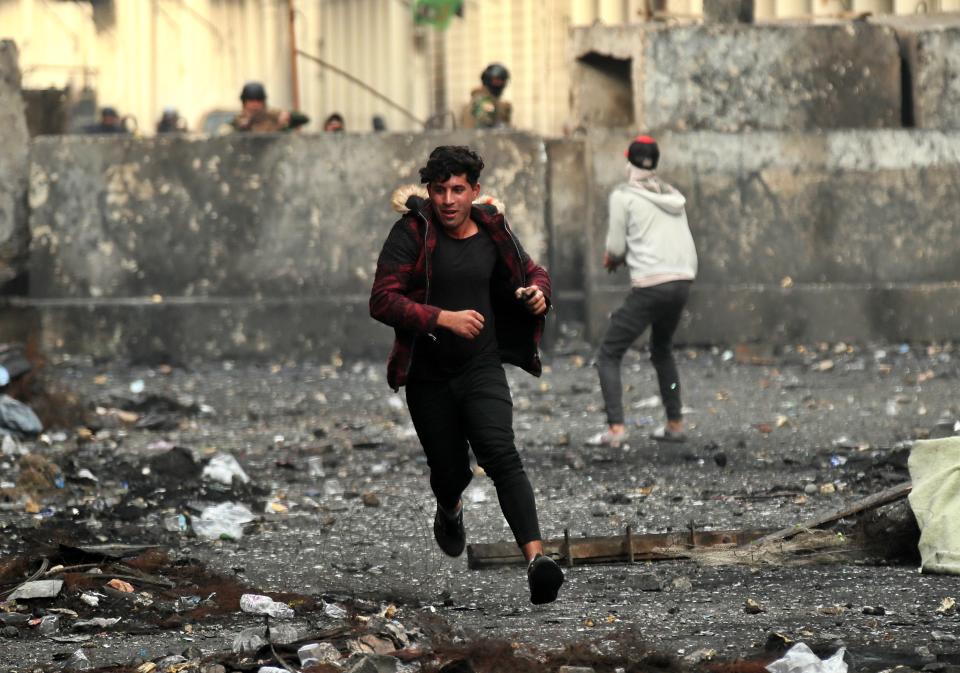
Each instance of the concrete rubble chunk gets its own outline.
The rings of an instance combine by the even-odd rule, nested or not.
[[[63,580],[39,580],[26,583],[14,591],[8,598],[8,600],[25,600],[41,598],[49,598],[56,597],[61,591],[63,584]]]

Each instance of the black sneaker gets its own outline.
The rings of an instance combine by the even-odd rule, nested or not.
[[[438,503],[434,523],[434,534],[436,542],[443,552],[449,556],[454,557],[460,556],[464,552],[466,541],[465,529],[463,522],[463,514],[462,505],[456,516],[452,518],[448,517]]]
[[[528,580],[530,591],[530,601],[534,604],[545,604],[556,600],[560,588],[564,581],[564,574],[560,567],[552,558],[542,555],[537,555],[530,563],[528,567]]]

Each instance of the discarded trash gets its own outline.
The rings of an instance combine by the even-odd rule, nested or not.
[[[218,453],[212,457],[202,473],[202,477],[228,485],[232,485],[234,477],[244,484],[249,483],[250,479],[238,462],[232,455],[224,453]]]
[[[823,660],[816,656],[805,643],[800,642],[787,651],[784,657],[770,664],[765,668],[772,673],[846,673],[847,665],[843,658],[845,651],[844,647],[839,648],[834,654],[827,659]]]
[[[49,635],[55,633],[59,628],[59,617],[55,615],[45,615],[40,621],[38,628],[39,632],[44,635]]]
[[[311,456],[307,461],[307,469],[308,475],[312,477],[321,478],[326,476],[323,466],[323,461],[321,456]]]
[[[0,444],[0,452],[2,455],[10,457],[26,455],[29,451],[10,435],[8,434],[3,436],[2,441]]]
[[[945,597],[941,602],[940,606],[936,610],[937,613],[947,615],[952,615],[956,610],[956,600],[952,597]]]
[[[839,455],[835,455],[830,458],[830,466],[836,468],[845,465],[847,462],[847,457]]]
[[[328,642],[322,642],[320,643],[313,643],[302,646],[298,651],[301,666],[305,668],[323,663],[330,663],[335,662],[341,659],[341,654],[335,647]]]
[[[63,580],[39,580],[25,583],[14,591],[7,599],[11,601],[20,600],[26,600],[40,598],[51,598],[57,596],[61,591],[63,584]]]
[[[223,538],[238,540],[243,537],[243,525],[256,519],[253,514],[245,505],[227,502],[205,508],[199,518],[192,519],[192,527],[197,536],[209,540],[215,540]]]
[[[240,604],[241,610],[248,613],[269,615],[276,618],[291,618],[295,616],[294,610],[285,604],[277,602],[267,596],[252,594],[243,594],[240,599]]]
[[[80,600],[84,603],[92,607],[96,607],[99,605],[100,597],[99,595],[91,592],[85,592],[80,596]]]
[[[129,583],[119,579],[114,578],[107,582],[106,586],[114,589],[121,592],[126,593],[134,593],[135,591],[134,587]]]
[[[63,665],[63,670],[67,671],[74,670],[89,670],[92,666],[89,660],[83,652],[82,649],[77,649],[65,662]]]
[[[342,607],[332,603],[323,602],[323,608],[324,614],[328,617],[336,619],[345,619],[348,615],[347,611]]]
[[[6,395],[0,395],[0,433],[11,434],[30,437],[38,435],[42,432],[43,428],[42,424],[37,416],[31,408],[21,402]]]
[[[178,613],[191,610],[199,606],[202,600],[200,596],[182,596],[175,601],[173,605],[174,611]]]
[[[176,532],[185,533],[189,528],[186,517],[182,514],[178,514],[165,517],[163,521],[164,529],[169,532]]]
[[[654,395],[641,399],[633,404],[633,409],[658,408],[661,404],[660,396]]]

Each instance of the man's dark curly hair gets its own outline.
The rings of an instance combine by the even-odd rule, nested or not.
[[[446,182],[451,176],[460,175],[465,175],[467,181],[472,187],[477,184],[484,165],[482,158],[467,146],[438,146],[431,152],[427,164],[419,170],[422,185],[437,182]]]

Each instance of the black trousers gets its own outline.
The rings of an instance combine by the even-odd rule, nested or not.
[[[647,328],[651,326],[650,359],[656,371],[662,401],[668,420],[682,420],[682,407],[679,378],[673,354],[672,340],[689,295],[691,281],[675,281],[644,288],[633,288],[620,308],[613,313],[607,332],[600,346],[597,362],[602,393],[609,425],[625,423],[622,399],[621,362],[626,351]]]
[[[472,477],[468,450],[472,449],[478,463],[493,480],[501,509],[519,545],[541,539],[534,494],[515,445],[512,423],[512,401],[504,370],[498,358],[479,358],[464,372],[444,382],[407,382],[406,397],[412,420],[428,461],[431,487],[440,505],[449,510],[454,508]]]

